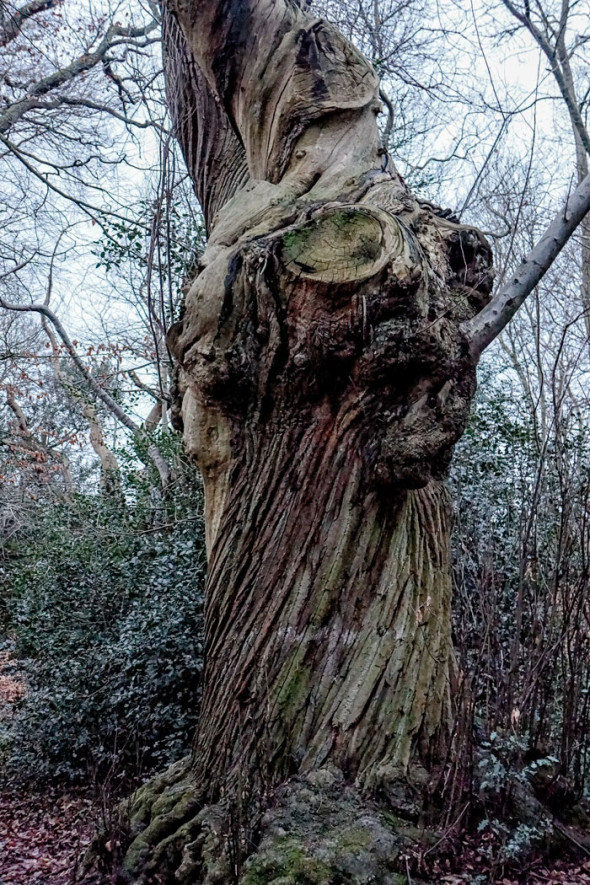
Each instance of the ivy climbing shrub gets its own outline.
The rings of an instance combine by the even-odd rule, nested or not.
[[[463,673],[468,676],[471,712],[483,737],[497,736],[494,747],[512,738],[509,754],[505,745],[501,754],[517,769],[537,761],[555,762],[577,797],[588,792],[590,781],[590,652],[588,608],[590,545],[590,436],[583,396],[579,408],[568,407],[558,392],[547,399],[544,413],[536,400],[529,402],[512,374],[497,363],[481,366],[479,390],[466,433],[458,445],[451,478],[455,508],[454,554],[455,576],[455,642]]]
[[[205,560],[200,479],[188,464],[180,465],[175,485],[163,499],[140,472],[127,472],[123,497],[109,498],[99,494],[78,494],[70,502],[40,503],[29,511],[27,522],[3,550],[0,612],[3,640],[10,642],[26,683],[26,692],[9,719],[0,722],[0,750],[5,776],[15,779],[101,780],[109,778],[131,780],[180,757],[187,750],[194,730],[202,665],[202,609]]]

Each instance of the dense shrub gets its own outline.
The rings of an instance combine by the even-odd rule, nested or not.
[[[487,731],[516,739],[525,760],[555,757],[580,794],[588,785],[587,772],[590,759],[590,614],[588,608],[590,545],[590,435],[584,413],[563,407],[556,395],[542,416],[528,406],[512,376],[484,370],[469,427],[457,448],[452,477],[456,514],[455,541],[455,638],[464,672],[469,675],[473,714]]]
[[[6,545],[2,567],[1,615],[4,635],[11,638],[29,689],[10,720],[0,727],[1,750],[6,771],[13,777],[56,778],[133,777],[178,757],[187,749],[194,729],[202,661],[202,593],[205,565],[200,483],[190,467],[183,465],[180,484],[163,500],[146,486],[141,474],[130,474],[125,485],[126,498],[110,499],[98,494],[76,496],[72,502],[50,505],[40,503],[28,517],[28,524]]]

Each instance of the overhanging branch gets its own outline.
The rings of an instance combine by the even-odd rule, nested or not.
[[[461,328],[469,340],[472,354],[477,358],[502,331],[543,277],[546,272],[590,210],[590,176],[588,174],[569,197],[563,210],[551,223],[539,241],[519,266],[511,280],[497,292],[491,301],[474,319],[463,324]]]
[[[4,47],[18,37],[25,22],[31,18],[58,5],[61,0],[32,0],[10,14],[8,12],[0,28],[0,47]]]
[[[74,364],[83,377],[94,394],[100,399],[115,418],[132,433],[135,439],[141,441],[145,439],[145,430],[128,416],[112,396],[99,385],[80,358],[68,334],[58,317],[47,305],[39,304],[22,305],[10,303],[0,296],[0,306],[8,310],[19,312],[35,312],[51,322]],[[153,443],[149,443],[147,450],[149,457],[157,470],[164,488],[169,485],[171,475],[169,466]]]

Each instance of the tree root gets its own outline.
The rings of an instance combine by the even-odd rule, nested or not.
[[[370,885],[403,885],[411,868],[413,883],[425,882],[434,857],[448,853],[447,834],[407,821],[415,817],[414,804],[399,800],[401,795],[416,797],[417,781],[400,778],[398,790],[392,794],[391,779],[375,790],[381,801],[366,796],[336,769],[325,768],[291,779],[269,796],[262,812],[244,790],[239,802],[203,806],[197,797],[190,770],[188,758],[142,786],[119,810],[119,836],[124,848],[116,882],[137,885]],[[590,855],[590,819],[581,806],[562,801],[568,786],[548,759],[533,764],[516,773],[503,768],[490,749],[478,751],[477,775],[474,779],[472,801],[480,831],[491,826],[499,837],[494,843],[495,864],[519,866],[539,852],[571,850]],[[104,834],[95,847],[104,846],[107,838]],[[417,861],[428,854],[430,862]]]
[[[363,796],[357,788],[346,783],[342,773],[334,769],[321,769],[291,780],[276,790],[264,813],[253,812],[247,796],[238,803],[200,806],[191,778],[189,760],[184,760],[141,787],[130,800],[119,807],[119,839],[126,844],[116,882],[137,885],[305,885],[353,884],[400,885],[408,880],[397,871],[400,853],[409,849],[423,833]],[[112,834],[104,834],[94,846],[94,861],[100,853],[100,842],[112,842]]]

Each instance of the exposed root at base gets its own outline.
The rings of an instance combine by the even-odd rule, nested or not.
[[[452,835],[410,824],[391,809],[391,802],[376,802],[345,781],[341,772],[327,767],[290,780],[275,791],[262,815],[243,795],[241,803],[201,806],[195,794],[188,758],[142,786],[121,809],[121,840],[125,846],[116,881],[136,885],[370,885],[407,885],[409,871],[415,884],[428,882],[433,860],[447,853]],[[536,779],[520,774],[503,786],[501,797],[506,813],[507,848],[520,841],[518,862],[526,862],[526,852],[577,850],[590,854],[590,823],[580,806],[568,810],[569,819],[559,820],[538,797],[547,789],[548,773],[535,771]],[[493,808],[488,781],[476,783],[481,810]]]
[[[347,784],[339,770],[322,769],[292,780],[275,790],[272,803],[262,816],[251,813],[252,808],[221,805],[199,806],[190,775],[189,760],[182,760],[164,774],[148,782],[121,808],[122,832],[126,829],[127,845],[119,872],[119,882],[137,885],[303,885],[370,883],[377,885],[400,885],[408,880],[396,871],[399,855],[423,836],[422,831],[398,819],[361,795],[358,789]],[[247,824],[257,817],[256,832]]]

